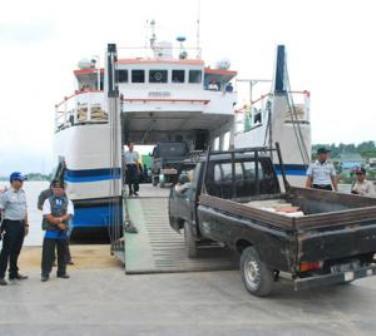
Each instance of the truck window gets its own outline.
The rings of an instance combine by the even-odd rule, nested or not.
[[[232,170],[232,166],[231,162],[211,163],[208,168],[208,172],[206,184],[207,191],[210,195],[227,199],[232,198],[235,189],[235,197],[246,197],[255,195],[258,189],[260,194],[277,193],[279,189],[273,170],[272,166],[268,165],[268,161],[264,161],[262,160],[258,162],[258,171],[259,185],[257,189],[256,170],[256,166],[255,161],[247,160],[235,162],[235,188],[233,187]]]
[[[254,161],[247,161],[241,163],[241,167],[242,171],[243,179],[255,179],[256,177],[256,166]],[[258,162],[259,178],[262,179],[263,177],[263,169],[260,161]]]

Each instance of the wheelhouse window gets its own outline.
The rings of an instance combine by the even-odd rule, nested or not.
[[[189,73],[189,83],[201,83],[202,79],[202,71],[200,70],[190,70]]]
[[[143,70],[132,70],[132,83],[144,83],[145,81],[145,71]]]
[[[154,69],[149,71],[149,82],[152,83],[167,83],[168,75],[168,71],[166,70],[162,70]]]
[[[184,83],[185,81],[185,71],[183,70],[172,70],[172,82],[175,83]]]
[[[119,83],[127,83],[128,81],[128,70],[118,70],[117,73],[117,79]]]

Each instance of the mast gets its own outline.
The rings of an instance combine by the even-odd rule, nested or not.
[[[196,41],[197,55],[197,59],[201,59],[202,54],[201,56],[200,38],[200,26],[201,6],[201,0],[198,0],[198,7],[197,18],[196,25],[197,23],[196,30]]]

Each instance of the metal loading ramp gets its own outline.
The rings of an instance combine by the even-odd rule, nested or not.
[[[181,272],[208,271],[233,269],[237,267],[237,261],[233,254],[229,251],[225,249],[217,247],[213,247],[202,249],[197,259],[189,259],[186,254],[183,234],[180,235],[170,228],[168,216],[168,199],[169,189],[162,189],[154,187],[150,185],[141,185],[140,197],[126,199],[127,207],[131,222],[138,228],[138,234],[125,233],[125,266],[127,274],[156,273]]]

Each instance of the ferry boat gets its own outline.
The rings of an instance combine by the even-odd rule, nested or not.
[[[289,81],[287,67],[285,46],[281,45],[277,47],[275,70],[273,79],[267,80],[247,80],[251,92],[254,85],[260,82],[269,82],[271,85],[270,90],[253,100],[253,97],[250,98],[250,104],[238,110],[238,121],[241,125],[240,129],[235,133],[234,142],[235,147],[261,146],[271,146],[277,141],[280,145],[282,156],[285,160],[284,164],[285,172],[291,184],[303,186],[306,178],[306,171],[311,159],[311,135],[310,112],[310,93],[308,90],[296,91],[292,90]],[[277,173],[281,174],[281,168],[276,162],[276,167]],[[279,161],[275,157],[274,162]]]
[[[75,206],[75,215],[72,223],[73,233],[101,230],[107,231],[111,239],[120,235],[124,206],[123,170],[122,155],[125,143],[132,142],[137,145],[154,144],[166,141],[186,142],[191,151],[205,150],[209,147],[222,149],[230,145],[240,147],[258,146],[273,141],[279,141],[290,168],[287,174],[300,175],[305,163],[296,153],[300,142],[291,141],[291,129],[299,124],[306,148],[310,148],[309,116],[306,108],[303,116],[294,112],[294,106],[290,104],[289,93],[285,86],[285,78],[277,74],[273,90],[260,100],[253,102],[250,110],[240,111],[245,124],[251,120],[251,125],[240,130],[235,129],[240,110],[236,108],[237,94],[233,88],[236,83],[237,71],[230,69],[228,62],[221,62],[215,67],[211,67],[202,60],[200,51],[184,48],[184,38],[179,38],[180,48],[174,49],[171,43],[157,41],[153,33],[149,48],[139,57],[122,57],[119,53],[128,51],[109,44],[106,56],[106,67],[100,68],[97,62],[88,60],[80,61],[79,68],[73,71],[77,84],[77,90],[56,105],[55,118],[55,151],[59,164],[55,175],[65,180],[68,194]],[[281,58],[285,50],[279,49],[277,72],[286,64]],[[113,222],[119,223],[114,229]],[[261,107],[255,104],[262,101]]]

